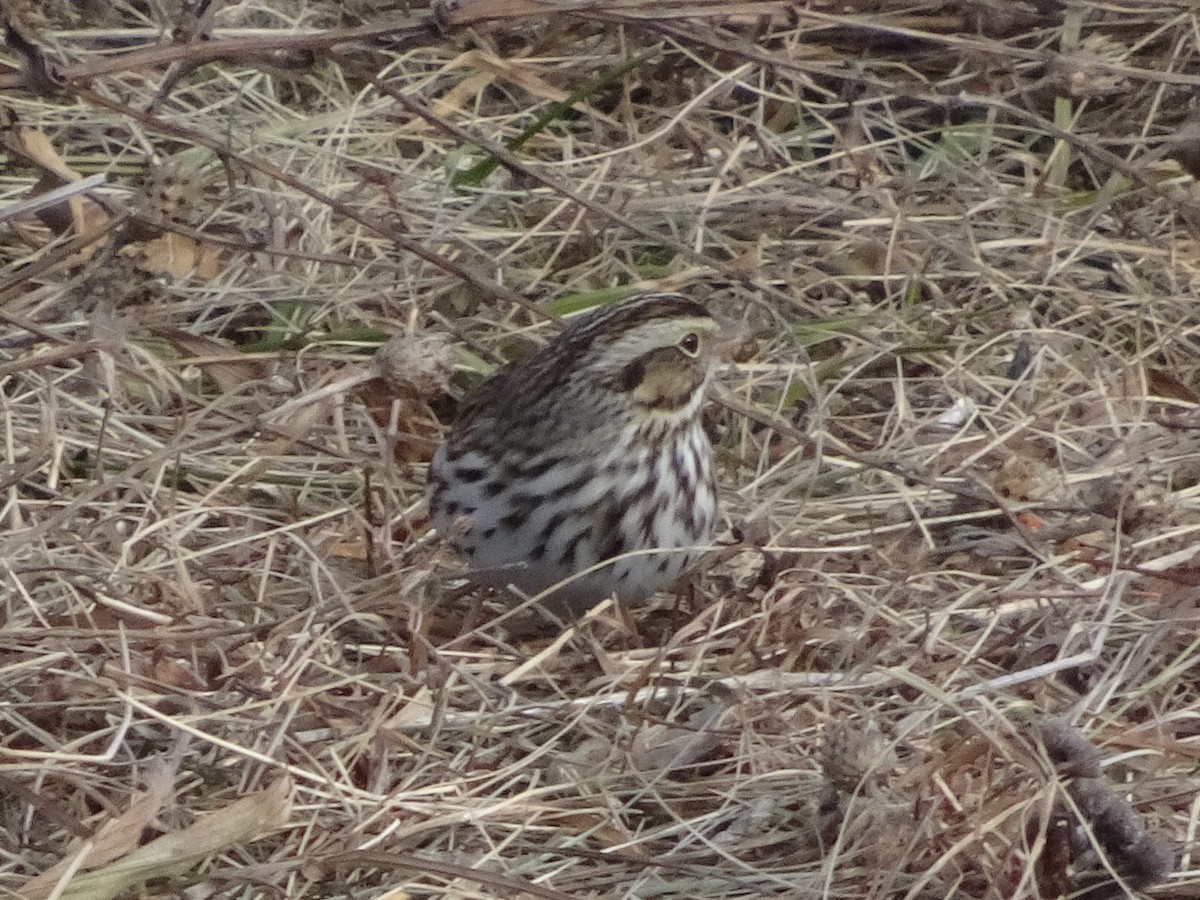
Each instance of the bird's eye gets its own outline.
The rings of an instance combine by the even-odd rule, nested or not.
[[[695,356],[698,352],[700,344],[700,339],[698,334],[692,332],[684,336],[679,342],[678,346],[687,356]]]

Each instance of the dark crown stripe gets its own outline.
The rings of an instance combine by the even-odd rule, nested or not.
[[[657,320],[684,318],[712,318],[704,306],[698,302],[682,295],[673,293],[654,293],[631,299],[596,310],[572,321],[567,332],[571,338],[584,339],[598,332],[605,333],[619,332]]]

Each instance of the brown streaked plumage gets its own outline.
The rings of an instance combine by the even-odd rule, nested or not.
[[[500,368],[464,399],[453,426],[430,466],[430,510],[439,533],[468,561],[479,581],[513,585],[528,595],[556,588],[546,600],[557,613],[576,614],[611,593],[632,603],[672,584],[711,538],[716,516],[716,491],[709,444],[700,423],[700,412],[713,367],[717,323],[700,304],[679,294],[644,294],[580,316],[531,359]]]

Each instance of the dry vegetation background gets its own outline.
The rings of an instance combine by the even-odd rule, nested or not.
[[[299,897],[976,898],[1200,896],[1191,850],[1197,822],[1200,492],[1200,140],[1190,102],[1200,81],[1200,23],[1191,3],[956,0],[707,3],[462,0],[431,8],[352,0],[7,2],[0,188],[0,897]],[[492,596],[462,590],[422,518],[424,464],[460,393],[491,368],[551,335],[554,317],[650,287],[698,296],[754,337],[725,368],[709,415],[721,469],[726,533],[692,589],[623,618],[606,607],[564,633]]]

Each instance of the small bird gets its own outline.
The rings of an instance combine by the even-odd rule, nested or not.
[[[550,611],[570,619],[613,593],[624,603],[634,603],[675,583],[712,536],[718,507],[711,447],[699,416],[714,367],[718,323],[700,303],[675,293],[642,294],[577,317],[546,346],[527,360],[503,366],[465,397],[447,437],[434,455],[429,471],[431,517],[439,533],[471,566],[473,579],[498,586],[512,585],[529,596],[554,588],[542,601]]]

